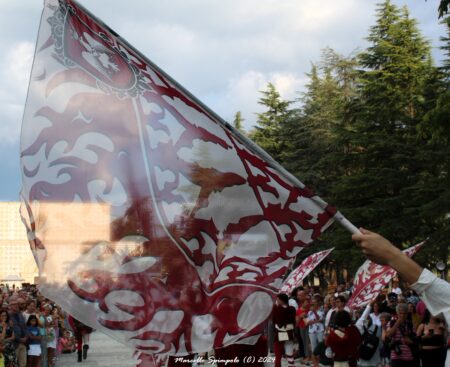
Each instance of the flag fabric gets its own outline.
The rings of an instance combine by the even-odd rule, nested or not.
[[[385,265],[379,265],[367,259],[355,274],[353,290],[352,294],[346,305],[351,309],[358,309],[364,307],[378,296],[382,289],[386,287],[397,272],[389,266]],[[402,251],[410,257],[412,257],[423,246],[424,242],[418,244]]]
[[[264,323],[270,315],[273,301],[291,259],[323,232],[332,222],[336,211],[306,187],[294,184],[248,142],[112,30],[73,0],[47,0],[43,11],[24,116],[21,139],[22,195],[22,215],[40,272],[40,290],[79,320],[144,353],[163,355],[180,355],[211,350],[235,343],[252,344],[262,335]]]
[[[327,250],[321,251],[313,254],[304,259],[300,265],[294,270],[291,272],[283,283],[280,292],[290,294],[294,289],[300,285],[304,278],[308,276],[335,248],[332,248]]]

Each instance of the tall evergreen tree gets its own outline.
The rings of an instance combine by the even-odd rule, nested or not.
[[[336,128],[343,123],[343,118],[345,94],[350,93],[348,89],[349,81],[342,81],[346,78],[341,74],[342,70],[336,68],[336,62],[338,58],[341,62],[345,59],[331,50],[326,50],[323,55],[319,66],[313,64],[310,73],[305,74],[311,79],[306,86],[306,90],[299,99],[302,105],[295,118],[290,119],[284,130],[283,134],[287,147],[283,155],[282,161],[290,171],[297,175],[308,185],[314,188],[320,195],[327,196],[327,189],[339,173],[339,167],[333,167],[330,161],[340,148],[336,146]],[[330,63],[330,55],[334,56],[334,61]]]
[[[241,111],[237,111],[235,115],[235,117],[233,121],[233,126],[240,132],[244,134],[245,134],[245,131],[243,127],[244,118],[242,116]]]
[[[448,13],[448,9],[450,2],[450,0],[441,0],[439,6],[438,10],[439,16],[439,18],[443,17],[444,15]]]
[[[442,65],[440,69],[442,70],[447,80],[447,82],[450,82],[450,16],[449,16],[444,19],[443,19],[441,23],[446,27],[446,35],[441,37],[440,39],[442,43],[444,44],[440,47],[443,52],[445,57],[442,63]]]
[[[298,112],[283,129],[283,139],[286,145],[282,161],[288,170],[299,177],[302,181],[330,203],[336,202],[330,189],[337,184],[344,173],[339,165],[335,164],[336,158],[346,154],[345,147],[341,144],[339,132],[347,123],[346,111],[347,106],[355,96],[356,60],[352,57],[343,57],[331,49],[324,49],[320,63],[313,64],[310,72],[306,74],[309,78],[306,90],[299,99],[302,105]],[[312,249],[307,249],[300,254],[302,258],[312,252],[327,248],[332,244],[335,249],[326,268],[335,270],[337,274],[342,274],[342,270],[355,261],[355,266],[359,261],[358,256],[349,256],[348,241],[336,241],[336,233],[348,239],[348,233],[342,233],[334,227],[328,231]]]
[[[258,103],[266,107],[266,111],[262,113],[257,113],[257,126],[249,133],[250,137],[276,160],[280,160],[281,154],[283,150],[283,143],[280,137],[282,125],[292,116],[292,110],[288,108],[292,102],[283,100],[273,84],[268,82],[267,90],[261,91],[262,95],[258,102]]]
[[[420,216],[424,224],[430,229],[430,242],[430,253],[426,260],[431,266],[439,260],[448,261],[449,255],[448,239],[450,235],[450,128],[449,120],[450,112],[450,16],[442,21],[446,25],[447,36],[440,38],[443,43],[441,47],[446,57],[436,77],[442,78],[436,82],[436,78],[429,83],[429,88],[434,92],[435,98],[434,105],[424,117],[419,131],[428,138],[427,145],[430,154],[417,157],[427,168],[416,184],[416,195],[418,204],[411,208],[412,215]]]
[[[387,0],[378,6],[376,24],[372,27],[368,38],[370,45],[360,56],[361,69],[359,81],[359,99],[352,107],[351,113],[355,120],[345,137],[349,143],[351,159],[342,162],[348,173],[337,186],[334,195],[339,199],[337,204],[349,209],[351,219],[379,231],[396,243],[414,241],[419,234],[417,229],[419,225],[406,215],[406,210],[414,200],[412,190],[423,168],[415,158],[423,152],[424,141],[417,133],[417,127],[425,113],[425,87],[431,69],[430,46],[420,33],[415,20],[411,19],[406,8],[400,9]]]

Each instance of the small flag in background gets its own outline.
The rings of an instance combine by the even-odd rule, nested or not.
[[[23,177],[22,216],[29,233],[30,244],[39,265],[41,291],[82,322],[102,331],[142,352],[161,355],[180,355],[206,351],[235,343],[252,344],[258,339],[271,312],[273,299],[280,287],[290,260],[322,233],[332,222],[336,211],[303,185],[294,184],[264,155],[157,67],[105,25],[73,0],[46,0],[42,17],[25,111],[21,139],[21,162]]]
[[[389,266],[378,265],[370,260],[366,260],[361,267],[360,267],[355,275],[352,295],[346,305],[351,309],[357,309],[365,306],[377,297],[384,287],[388,285],[392,278],[396,275],[396,271]],[[424,242],[418,244],[402,251],[410,257],[412,257],[423,246]]]
[[[283,283],[280,292],[290,294],[294,289],[300,285],[304,278],[305,278],[335,249],[333,248],[315,253],[305,258],[302,262],[296,269],[292,271]]]

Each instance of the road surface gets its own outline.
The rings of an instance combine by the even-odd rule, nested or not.
[[[137,362],[132,359],[132,350],[126,347],[103,333],[97,332],[93,332],[90,336],[90,347],[88,353],[87,359],[81,363],[77,363],[77,353],[67,354],[62,354],[57,362],[55,367],[135,367]]]
[[[90,347],[87,358],[81,363],[77,363],[77,353],[67,354],[62,354],[54,367],[136,367],[136,361],[132,356],[133,351],[106,335],[97,331],[91,334],[90,339]],[[200,364],[199,367],[211,367],[216,366],[206,363],[204,364]],[[235,367],[241,367],[241,364],[230,363],[228,366]],[[296,367],[304,366],[296,359]],[[288,366],[286,360],[283,360],[282,367]],[[273,367],[273,363],[266,363],[266,367]]]

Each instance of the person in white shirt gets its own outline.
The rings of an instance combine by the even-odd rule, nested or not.
[[[399,296],[403,294],[402,290],[399,286],[399,281],[394,279],[392,283],[392,292],[397,294]]]
[[[296,300],[297,296],[297,291],[299,290],[296,288],[292,291],[291,296],[289,299],[289,306],[290,306],[294,307],[297,312],[298,306],[298,304]]]
[[[346,306],[345,307],[346,302],[346,298],[342,295],[340,295],[335,298],[335,307],[329,310],[327,314],[326,315],[325,322],[325,326],[326,330],[329,327],[335,327],[331,324],[333,323],[333,318],[336,312],[339,311],[345,310],[346,311],[351,315],[352,315],[352,313],[350,309]]]
[[[372,305],[372,311],[370,314],[371,320],[372,318],[372,323],[381,327],[380,314],[381,314],[380,309],[380,304],[377,302],[373,302]]]
[[[378,343],[376,351],[370,359],[364,359],[360,357],[358,361],[358,367],[376,367],[380,365],[381,361],[380,351],[382,343],[381,342],[382,329],[380,321],[378,317],[378,324],[375,324],[371,316],[375,313],[369,313],[374,307],[377,303],[373,302],[372,304],[368,304],[365,309],[361,316],[357,321],[355,325],[358,329],[361,335],[364,335],[365,331],[367,331],[371,334],[375,335],[378,339]],[[369,318],[371,321],[368,322]]]
[[[308,328],[309,338],[311,345],[311,349],[313,352],[318,344],[323,341],[324,335],[324,314],[320,307],[319,297],[313,297],[310,304],[310,309],[308,313],[306,318],[304,319],[305,323]]]

